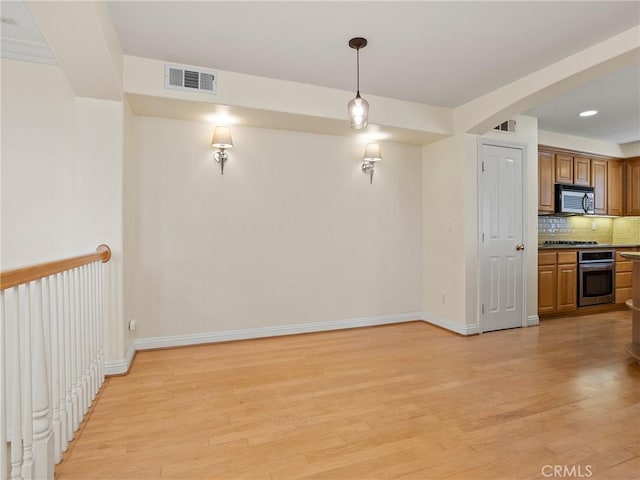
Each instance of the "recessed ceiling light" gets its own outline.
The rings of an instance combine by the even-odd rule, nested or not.
[[[580,117],[588,117],[596,115],[599,112],[596,110],[588,110],[580,113],[579,114]]]

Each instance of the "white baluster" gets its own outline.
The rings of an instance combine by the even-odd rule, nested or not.
[[[59,463],[62,457],[61,434],[60,409],[60,392],[59,345],[58,333],[60,328],[58,314],[57,278],[55,275],[48,278],[49,318],[50,354],[51,373],[49,377],[51,381],[50,399],[51,411],[51,425],[53,433],[54,443],[55,463]]]
[[[20,335],[21,361],[22,413],[23,462],[22,467],[22,476],[25,480],[29,480],[33,478],[33,449],[32,396],[32,370],[31,347],[31,304],[30,306],[31,293],[30,284],[28,285],[20,285],[19,290],[20,312],[18,324],[21,331]]]
[[[79,267],[77,270],[78,279],[77,290],[79,314],[78,320],[78,342],[77,346],[78,362],[78,371],[80,388],[79,392],[80,414],[80,422],[82,422],[87,408],[86,376],[85,363],[85,325],[86,317],[84,287],[84,267]]]
[[[104,302],[104,264],[100,263],[98,266],[98,304],[99,318],[98,341],[99,379],[100,386],[104,383],[105,378],[104,365],[104,333],[105,325]]]
[[[65,299],[64,292],[64,277],[62,273],[56,274],[56,286],[58,329],[57,327],[58,349],[59,381],[59,398],[60,430],[60,448],[62,452],[66,451],[68,446],[67,426],[66,393],[66,379],[65,356],[65,324],[64,303]]]
[[[7,441],[6,435],[7,429],[7,411],[6,404],[8,400],[5,396],[7,391],[6,386],[8,383],[5,378],[5,366],[6,362],[5,345],[5,323],[7,320],[5,313],[4,291],[0,291],[0,480],[6,480],[9,473],[8,468],[7,447],[6,449]]]
[[[22,440],[22,399],[21,376],[22,365],[21,362],[21,332],[19,327],[20,311],[20,307],[18,287],[14,287],[6,291],[5,296],[5,300],[7,307],[7,316],[12,319],[10,324],[11,330],[11,362],[8,363],[12,366],[9,391],[11,396],[11,433],[10,437],[11,447],[11,480],[18,480],[22,478],[23,447]]]
[[[90,293],[91,318],[90,341],[91,375],[92,381],[92,401],[94,400],[98,392],[100,386],[98,382],[97,348],[96,337],[98,319],[97,314],[98,314],[96,306],[96,275],[97,263],[95,262],[89,265],[90,281],[89,279]]]
[[[71,389],[72,411],[72,434],[78,429],[80,419],[79,406],[80,384],[79,386],[78,348],[79,344],[78,335],[78,321],[79,313],[77,289],[77,269],[74,269],[69,272],[70,278],[70,325],[71,343],[69,348],[71,359],[71,377],[72,385]]]
[[[45,330],[43,320],[43,306],[42,281],[38,280],[30,283],[31,295],[31,315],[32,319],[31,332],[32,378],[32,428],[34,465],[33,478],[44,479],[53,479],[54,456],[53,441],[51,430],[49,403],[49,379],[45,341]]]
[[[83,326],[83,365],[84,373],[83,375],[85,387],[85,409],[82,415],[86,414],[93,398],[92,393],[91,370],[90,347],[90,316],[89,293],[89,280],[88,273],[89,265],[82,266],[83,286],[82,292],[83,296],[84,309]]]
[[[66,431],[67,441],[73,440],[73,411],[72,388],[73,379],[72,374],[72,340],[71,336],[72,322],[71,284],[70,271],[65,271],[63,274],[63,292],[64,300],[63,304],[64,310],[63,320],[64,334],[64,354],[65,376],[65,409],[67,422],[66,423]]]

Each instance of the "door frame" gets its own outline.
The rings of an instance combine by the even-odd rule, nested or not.
[[[527,194],[529,189],[526,175],[528,164],[527,159],[528,147],[526,143],[504,141],[496,139],[479,137],[477,143],[477,247],[477,257],[476,259],[478,267],[477,272],[477,315],[478,333],[484,333],[483,325],[482,304],[483,283],[482,250],[482,233],[481,228],[483,217],[481,205],[483,192],[482,185],[482,146],[490,146],[512,148],[520,150],[522,154],[522,183],[521,187],[522,203],[522,227],[523,243],[527,245],[528,234],[527,221],[528,204],[527,200],[528,196]],[[522,274],[522,296],[521,327],[527,327],[527,278],[528,274],[527,249],[525,249],[523,257]]]

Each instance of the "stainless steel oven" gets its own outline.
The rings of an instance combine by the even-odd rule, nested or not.
[[[615,302],[615,250],[585,250],[583,251],[578,251],[578,306],[584,306],[611,303]]]

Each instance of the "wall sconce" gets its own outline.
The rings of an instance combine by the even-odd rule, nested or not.
[[[228,154],[225,150],[233,147],[233,143],[230,128],[226,126],[217,126],[214,131],[211,146],[220,150],[214,153],[214,158],[216,162],[220,163],[221,169],[221,174],[223,174],[225,161],[228,159]]]
[[[362,166],[362,171],[370,176],[370,184],[372,184],[373,177],[375,168],[375,163],[382,160],[381,152],[379,144],[375,143],[371,143],[366,146]]]

